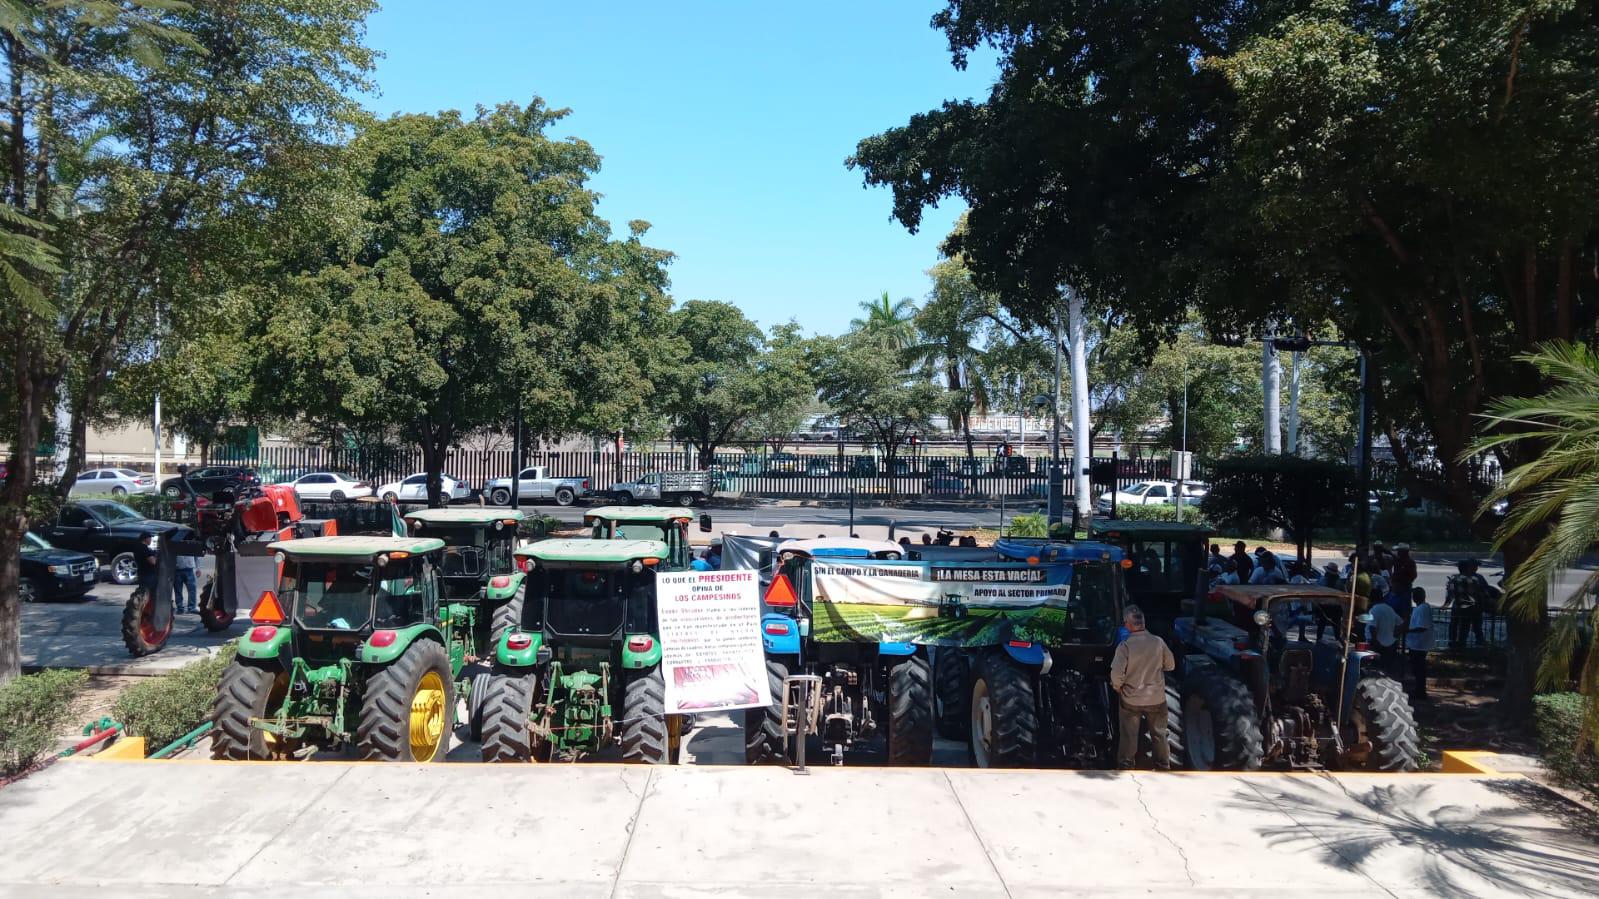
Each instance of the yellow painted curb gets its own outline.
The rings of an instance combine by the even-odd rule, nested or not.
[[[146,742],[144,737],[121,737],[104,749],[99,752],[89,756],[82,756],[86,759],[127,761],[132,760],[144,760],[146,755]]]
[[[1484,761],[1497,753],[1482,751],[1443,751],[1442,769],[1445,773],[1486,775],[1504,777],[1520,776],[1497,771]]]

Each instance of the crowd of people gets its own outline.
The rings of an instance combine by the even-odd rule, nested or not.
[[[1382,668],[1405,683],[1414,699],[1427,699],[1428,656],[1435,648],[1434,607],[1429,603],[1425,589],[1416,585],[1417,566],[1407,543],[1397,543],[1391,550],[1381,541],[1374,542],[1369,554],[1351,553],[1343,566],[1331,561],[1320,569],[1299,559],[1285,561],[1261,545],[1250,554],[1244,541],[1237,541],[1231,555],[1224,555],[1219,544],[1210,544],[1207,565],[1211,589],[1227,585],[1268,585],[1303,584],[1354,592],[1358,599],[1367,641],[1378,654]],[[1457,573],[1448,579],[1442,608],[1450,610],[1449,641],[1452,647],[1466,648],[1473,637],[1477,646],[1484,646],[1483,614],[1491,608],[1497,593],[1480,573],[1478,560],[1467,559],[1457,562]]]

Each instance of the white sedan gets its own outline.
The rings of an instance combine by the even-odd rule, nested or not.
[[[304,475],[290,482],[298,498],[306,500],[327,500],[335,502],[373,496],[375,491],[367,483],[354,480],[343,474],[332,472],[317,472]]]
[[[129,469],[97,469],[84,472],[77,477],[69,491],[69,496],[107,495],[122,497],[132,494],[155,494],[156,486],[153,475],[140,473]]]
[[[386,501],[396,500],[408,502],[427,502],[426,475],[418,473],[410,476],[402,480],[381,485],[376,490],[376,495]],[[441,478],[441,498],[445,503],[468,500],[471,496],[471,487],[444,474]]]
[[[1178,486],[1174,481],[1151,481],[1137,483],[1116,491],[1115,502],[1116,506],[1142,505],[1165,505],[1172,504],[1177,494]],[[1182,487],[1182,494],[1185,506],[1198,503],[1208,492],[1206,485],[1195,483],[1185,483]],[[1106,492],[1100,495],[1096,504],[1096,515],[1110,515],[1112,508],[1112,493]]]

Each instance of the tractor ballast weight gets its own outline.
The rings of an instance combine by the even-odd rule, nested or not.
[[[256,626],[240,639],[237,654],[221,679],[214,704],[213,758],[234,760],[303,758],[315,752],[354,745],[365,760],[439,761],[448,749],[460,664],[449,652],[462,610],[453,604],[440,609],[437,566],[444,545],[438,539],[334,536],[277,541],[268,546],[281,567],[275,590],[264,592],[251,614]]]
[[[1376,654],[1347,632],[1364,626],[1365,616],[1355,616],[1352,595],[1314,586],[1222,586],[1197,611],[1218,605],[1224,614],[1186,616],[1176,620],[1183,716],[1189,732],[1186,746],[1189,765],[1197,769],[1249,770],[1268,765],[1295,769],[1360,768],[1407,772],[1419,767],[1420,745],[1412,709],[1400,684],[1376,669]]]
[[[543,541],[516,549],[517,566],[526,574],[521,619],[498,637],[483,701],[482,753],[484,761],[515,762],[577,758],[619,743],[624,762],[666,764],[676,762],[681,734],[681,716],[666,716],[655,583],[656,571],[671,570],[673,547],[663,540],[613,538]],[[674,522],[661,534],[686,536]]]

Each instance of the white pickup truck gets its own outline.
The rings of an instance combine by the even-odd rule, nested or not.
[[[636,502],[656,502],[687,507],[712,496],[715,491],[711,472],[705,470],[663,472],[647,474],[635,481],[615,484],[606,492],[624,505]]]
[[[517,492],[522,500],[552,500],[558,505],[569,506],[578,499],[591,495],[590,480],[580,477],[549,477],[545,466],[533,466],[523,469],[518,479]],[[511,501],[511,482],[509,478],[497,478],[486,481],[483,491],[489,502],[495,505],[508,505]]]

